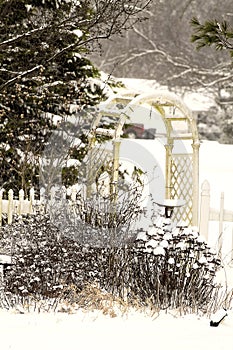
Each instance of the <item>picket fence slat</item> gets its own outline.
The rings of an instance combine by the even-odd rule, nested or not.
[[[232,223],[233,227],[233,211],[227,210],[224,207],[224,192],[221,193],[220,200],[219,209],[213,208],[210,205],[210,186],[207,180],[205,180],[201,188],[200,214],[199,225],[199,230],[200,234],[204,236],[208,242],[209,228],[209,223],[213,221],[214,222],[218,222],[218,235],[217,239],[218,245],[217,250],[220,255],[222,252],[223,241],[224,223]],[[233,228],[232,230],[232,245],[233,243]],[[231,254],[233,260],[233,250]]]
[[[201,190],[202,188],[201,195],[200,209],[199,222],[199,232],[204,236],[207,241],[208,239],[208,229],[210,213],[210,186],[207,180],[202,184]]]

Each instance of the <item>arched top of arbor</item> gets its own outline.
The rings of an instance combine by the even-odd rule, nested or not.
[[[173,93],[165,91],[153,91],[155,92],[141,94],[133,98],[129,104],[128,109],[134,105],[141,105],[145,104],[151,106],[159,112],[163,119],[167,132],[167,136],[176,139],[192,139],[194,142],[198,140],[198,133],[197,129],[196,122],[193,117],[191,111],[184,103],[180,97]],[[186,132],[180,133],[176,133],[176,129],[175,122],[182,122],[180,121],[187,122],[188,126]],[[172,113],[166,114],[166,108],[170,107],[178,109],[179,114]]]
[[[138,106],[145,106],[145,113],[142,117],[142,123],[146,120],[147,108],[149,116],[152,108],[160,114],[163,123],[165,127],[160,135],[157,131],[155,137],[165,139],[165,145],[166,167],[165,171],[166,177],[166,199],[185,199],[187,206],[178,210],[176,217],[177,221],[184,220],[193,225],[197,225],[198,220],[199,174],[199,140],[196,122],[190,110],[184,103],[180,97],[173,93],[159,90],[141,94],[126,90],[126,91],[111,96],[105,101],[99,105],[99,112],[93,124],[90,136],[90,141],[94,146],[95,135],[98,134],[109,136],[113,138],[113,164],[112,179],[111,183],[116,184],[118,176],[119,156],[120,139],[124,125],[132,117]],[[111,121],[114,125],[114,129],[97,128],[103,116],[111,117]],[[183,141],[189,139],[192,147],[188,148],[192,151],[187,151],[186,147],[174,147],[177,141]],[[112,192],[116,191],[113,187]]]
[[[120,137],[124,124],[127,120],[127,118],[134,113],[134,108],[143,105],[158,111],[163,121],[166,128],[167,139],[172,140],[193,140],[193,144],[199,143],[198,132],[196,122],[192,115],[191,111],[184,103],[181,98],[172,92],[156,90],[152,92],[140,94],[138,94],[132,91],[127,91],[111,96],[100,105],[100,115],[107,114],[117,118],[119,122],[116,122],[116,132],[115,136],[116,138]],[[183,122],[183,130],[177,130],[177,122],[179,122],[179,126]],[[165,109],[173,109],[173,112],[168,113]],[[178,112],[174,113],[175,108]],[[98,125],[99,119],[97,123]]]

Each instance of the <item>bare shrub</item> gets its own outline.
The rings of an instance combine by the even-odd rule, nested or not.
[[[212,313],[219,308],[229,306],[232,300],[232,291],[224,291],[223,286],[215,281],[216,273],[221,267],[221,261],[194,228],[174,227],[169,219],[160,217],[149,232],[139,232],[135,240],[121,246],[92,247],[88,245],[81,245],[72,237],[60,233],[47,216],[35,216],[23,222],[19,222],[2,228],[0,241],[2,249],[10,249],[14,264],[5,271],[4,291],[1,295],[2,305],[14,303],[15,298],[22,298],[24,306],[28,297],[39,308],[43,307],[44,299],[50,300],[61,309],[68,310],[77,307],[101,310],[105,313],[114,316],[116,312],[115,305],[122,310],[132,307],[139,309],[149,309],[155,312],[160,310],[179,309],[181,313],[192,312]]]
[[[97,272],[96,265],[96,252],[90,248],[87,250],[84,246],[80,246],[77,241],[65,235],[61,235],[57,227],[50,223],[49,216],[41,216],[37,215],[11,225],[4,226],[1,230],[1,249],[8,249],[12,257],[13,265],[5,271],[5,286],[6,290],[16,294],[24,295],[39,294],[49,297],[54,297],[59,296],[64,289],[71,284],[75,284],[77,288],[81,290],[84,283],[92,281]]]
[[[119,296],[125,300],[137,299],[145,305],[152,303],[156,309],[175,309],[180,308],[184,312],[189,311],[198,312],[196,311],[211,312],[217,308],[229,298],[222,290],[222,286],[215,281],[216,272],[221,268],[221,261],[194,228],[172,227],[170,220],[162,217],[157,222],[155,226],[148,232],[139,232],[134,246],[112,250],[105,254],[106,258],[105,264],[110,267],[107,271],[103,270],[101,282],[103,287],[108,291]]]

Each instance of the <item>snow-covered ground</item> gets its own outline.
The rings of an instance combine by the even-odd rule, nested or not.
[[[162,312],[158,315],[150,316],[137,312],[131,312],[128,316],[111,318],[103,315],[92,312],[86,314],[80,311],[75,314],[17,314],[7,313],[2,311],[0,314],[0,339],[1,349],[6,350],[37,350],[91,349],[107,350],[132,349],[149,349],[164,350],[168,349],[191,350],[228,350],[232,349],[233,339],[233,315],[232,310],[218,327],[210,327],[210,319],[204,318],[193,315],[188,315],[181,317]]]

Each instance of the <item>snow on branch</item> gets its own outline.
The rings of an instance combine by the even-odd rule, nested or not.
[[[42,65],[38,65],[34,67],[33,68],[28,70],[24,72],[19,72],[19,74],[15,77],[7,81],[1,85],[0,86],[0,91],[4,89],[6,87],[13,84],[18,81],[22,79],[24,77],[38,70],[43,68],[43,66]]]
[[[0,47],[5,46],[11,45],[12,44],[24,38],[29,37],[35,34],[36,33],[44,31],[50,28],[52,26],[44,26],[46,27],[42,27],[36,28],[32,30],[12,38],[10,38],[4,41],[0,42]]]

